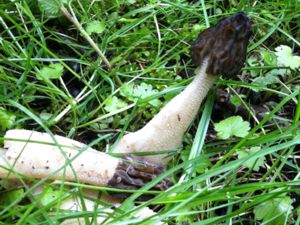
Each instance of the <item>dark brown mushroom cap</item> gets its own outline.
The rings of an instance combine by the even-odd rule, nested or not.
[[[130,155],[125,155],[122,160],[117,167],[114,175],[108,183],[107,187],[129,190],[136,190],[144,186],[148,183],[152,181],[164,172],[166,171],[163,165],[150,163],[146,161],[142,157]],[[152,186],[152,190],[163,191],[169,188],[173,184],[169,178],[165,178],[153,187]],[[128,193],[116,192],[111,194],[112,196],[123,199],[127,198],[130,194]],[[151,196],[144,195],[139,200],[147,199]]]
[[[200,66],[203,62],[205,58],[208,58],[208,67],[206,73],[214,75],[223,75],[227,77],[232,77],[239,73],[244,64],[246,58],[247,48],[252,31],[250,21],[248,17],[243,13],[241,12],[236,15],[223,19],[213,26],[201,32],[198,37],[197,40],[192,43],[191,52],[192,60],[195,65]]]

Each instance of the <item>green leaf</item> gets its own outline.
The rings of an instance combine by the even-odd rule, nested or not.
[[[288,69],[274,69],[270,71],[266,74],[268,75],[269,74],[273,76],[282,76],[290,74],[290,70]]]
[[[279,67],[280,66],[284,66],[289,67],[292,69],[296,69],[300,67],[300,58],[299,56],[295,56],[292,54],[292,50],[289,46],[281,45],[274,49],[276,50],[275,54],[277,57]]]
[[[267,51],[260,51],[260,53],[265,63],[265,64],[273,66],[276,66],[277,64],[277,59],[275,54],[271,52]]]
[[[240,137],[245,137],[250,129],[250,125],[249,122],[243,120],[241,116],[232,116],[215,124],[214,127],[217,132],[217,136],[223,139],[228,139],[228,138],[233,136]]]
[[[41,112],[40,114],[40,118],[46,121],[49,121],[53,115],[53,114],[45,112]]]
[[[195,24],[194,24],[192,28],[193,30],[194,31],[199,32],[207,28],[206,27],[205,25]]]
[[[286,196],[281,196],[283,197],[274,198],[264,202],[254,208],[254,213],[257,220],[263,220],[263,221],[265,225],[280,225],[284,224],[286,217],[291,211],[293,207],[292,208],[292,204],[293,200],[290,197]]]
[[[182,214],[177,216],[176,217],[176,224],[183,224],[181,225],[188,224],[192,224],[194,220],[195,215],[190,215],[187,213],[193,210],[192,207],[186,206],[180,208],[182,209],[180,210]]]
[[[46,16],[51,17],[56,17],[60,15],[59,12],[60,9],[63,5],[63,3],[66,3],[66,0],[38,0],[38,5],[39,3],[40,10],[44,12]]]
[[[105,105],[104,109],[108,112],[114,112],[118,110],[127,106],[127,103],[115,96],[110,96],[105,103]]]
[[[46,79],[46,80],[51,79],[56,79],[60,78],[63,74],[63,71],[64,69],[62,65],[58,63],[54,63],[56,64],[51,64],[48,66],[43,67],[40,71],[38,71],[37,75],[37,79],[41,80]]]
[[[205,172],[208,168],[212,166],[212,164],[210,160],[209,161],[209,156],[206,154],[201,154],[201,156],[199,160],[193,164],[193,170],[200,174]],[[190,151],[182,151],[181,155],[181,159],[185,162],[189,160]]]
[[[256,159],[250,159],[244,162],[243,165],[250,169],[253,168],[254,171],[258,171],[260,169],[258,168],[264,165],[264,163],[265,157],[263,156]],[[260,151],[261,148],[258,146],[254,147],[249,148],[251,149],[244,149],[237,152],[238,154],[238,159],[243,158],[253,154],[259,151]]]
[[[247,64],[248,63],[250,67],[254,67],[259,66],[261,65],[257,58],[258,57],[251,56],[253,57],[249,57],[247,60]],[[251,77],[257,77],[255,76],[259,75],[259,70],[250,70],[250,73]]]
[[[126,97],[128,100],[133,101],[137,100],[138,99],[144,99],[157,93],[159,91],[155,89],[154,90],[151,84],[142,83],[139,85],[135,85],[132,83],[129,84],[126,84],[122,85],[120,92],[122,96]],[[161,101],[159,99],[156,99],[149,101],[150,104],[156,107],[160,106],[161,105]]]
[[[4,192],[0,195],[0,204],[3,205],[8,205],[18,200],[19,201],[23,198],[24,194],[24,189],[19,189],[15,190]]]
[[[208,168],[212,166],[212,164],[207,155],[202,154],[200,159],[194,164],[195,167],[194,168],[197,173],[201,174],[205,172]]]
[[[86,32],[90,35],[93,33],[99,34],[103,32],[105,29],[105,23],[100,21],[94,20],[96,21],[92,21],[88,23],[86,28]]]
[[[126,83],[122,85],[120,89],[120,94],[128,99],[128,100],[133,101],[135,100],[134,93],[133,95],[134,89],[134,84],[132,83]]]
[[[65,193],[59,190],[54,190],[51,188],[47,188],[43,193],[41,196],[40,200],[43,206],[47,206],[47,205],[52,203],[62,198]]]
[[[231,95],[230,102],[231,103],[235,106],[237,107],[241,105],[242,103],[242,99],[246,97],[245,95],[241,95],[237,96],[238,95],[233,95],[232,97]]]
[[[258,85],[262,87],[267,87],[267,85],[278,83],[278,78],[277,80],[276,76],[273,75],[269,73],[264,76],[260,76],[256,78],[252,81],[252,83]]]
[[[14,126],[16,116],[13,114],[5,110],[4,108],[0,107],[0,131],[4,131],[13,127],[13,124]]]

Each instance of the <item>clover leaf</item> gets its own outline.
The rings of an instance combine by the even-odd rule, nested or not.
[[[40,197],[40,202],[45,206],[50,205],[58,200],[67,196],[67,194],[60,190],[53,190],[52,188],[48,187],[48,188],[44,190]]]
[[[96,21],[91,21],[91,22],[87,24],[86,31],[90,36],[93,33],[99,34],[103,32],[105,29],[105,23],[101,21],[95,20]]]
[[[245,95],[241,95],[237,96],[238,95],[234,95],[230,97],[230,103],[237,107],[241,105],[243,100],[242,99],[246,97]]]
[[[125,97],[129,100],[132,101],[134,101],[138,99],[144,99],[157,93],[158,92],[155,88],[154,90],[151,84],[142,83],[139,85],[135,85],[132,83],[128,84],[128,83],[122,86],[120,91],[121,95]],[[149,104],[154,105],[152,106],[158,107],[161,103],[162,102],[158,99],[154,99],[150,101],[149,100]]]
[[[286,196],[282,196],[280,197],[271,199],[264,202],[254,208],[254,213],[257,220],[261,220],[263,221],[265,225],[280,225],[285,224],[285,222],[287,215],[289,215],[293,207],[292,208],[292,204],[293,200],[290,197]]]
[[[277,64],[277,59],[276,55],[272,52],[267,51],[263,50],[261,51],[260,52],[260,53],[265,63],[265,64],[273,66],[276,66]]]
[[[0,107],[0,131],[6,131],[4,130],[12,128],[15,122],[15,120],[16,116],[13,114],[5,110],[4,108]]]
[[[245,137],[250,129],[250,125],[249,122],[243,120],[241,116],[232,116],[215,124],[214,127],[217,132],[217,136],[223,139],[228,139],[228,138],[233,136],[240,137]]]
[[[37,79],[41,80],[46,79],[46,80],[51,79],[56,79],[60,78],[63,74],[63,69],[64,69],[62,65],[58,63],[54,63],[56,64],[51,64],[48,66],[43,67],[40,71],[38,71],[37,75]]]
[[[8,205],[14,202],[19,201],[24,197],[24,189],[15,189],[17,190],[12,189],[14,190],[9,190],[1,194],[0,195],[0,204],[3,205]]]
[[[292,50],[289,46],[281,45],[274,49],[276,50],[275,54],[277,57],[278,65],[280,66],[284,66],[289,67],[292,69],[296,69],[300,67],[300,57],[298,56],[294,56],[292,52]]]
[[[243,163],[243,165],[250,169],[253,168],[254,171],[258,171],[260,169],[258,168],[264,165],[264,163],[265,157],[264,156],[257,158],[253,158],[249,159]],[[243,158],[253,154],[259,151],[260,151],[261,148],[258,146],[254,147],[249,148],[251,149],[245,149],[238,151],[238,159]]]
[[[40,10],[44,12],[46,16],[51,17],[56,17],[60,15],[59,11],[62,6],[67,3],[67,0],[38,0],[38,2]]]
[[[111,96],[106,100],[104,109],[108,112],[114,112],[118,110],[127,106],[127,103],[115,96]]]

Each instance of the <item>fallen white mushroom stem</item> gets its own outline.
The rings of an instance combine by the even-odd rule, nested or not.
[[[85,190],[84,193],[89,198],[84,198],[84,202],[77,196],[75,196],[64,201],[60,206],[61,210],[82,212],[85,211],[90,212],[94,212],[96,209],[98,213],[97,218],[89,218],[95,220],[96,224],[104,224],[105,220],[107,224],[114,218],[108,218],[107,214],[112,214],[114,210],[106,206],[100,205],[102,204],[97,204],[98,192],[95,191]],[[150,209],[146,207],[133,213],[134,217],[141,221],[156,214]],[[112,206],[117,207],[121,206],[121,202],[114,199],[107,195],[103,195],[105,196],[101,196],[101,201],[105,202]],[[81,224],[85,224],[84,218],[80,217],[78,218],[68,219],[62,222],[61,225]],[[159,222],[158,225],[164,224]],[[84,203],[84,207],[83,206]]]
[[[2,153],[0,168],[0,178],[16,178],[16,173],[33,178],[42,178],[49,177],[50,180],[58,180],[77,181],[84,183],[100,186],[107,186],[108,182],[113,178],[117,167],[121,160],[119,159],[87,147],[83,144],[70,139],[55,135],[54,137],[56,141],[60,146],[55,145],[53,140],[49,134],[39,132],[24,130],[10,130],[5,134],[4,148],[6,151]],[[50,144],[43,144],[40,142],[45,142]],[[16,141],[17,138],[21,141]]]
[[[110,182],[119,184],[118,181],[129,179],[134,187],[138,187],[144,184],[135,184],[134,178],[119,176],[120,165],[126,169],[126,164],[123,163],[122,160],[97,151],[79,142],[63,137],[57,135],[52,138],[49,134],[34,131],[24,130],[11,130],[6,133],[4,143],[4,148],[0,150],[0,178],[11,180],[14,182],[22,175],[32,178],[47,178],[50,180],[75,181],[98,186],[108,186]],[[76,196],[64,200],[60,206],[61,210],[81,211],[85,210],[94,212],[96,204],[91,200],[84,197],[82,202]],[[154,214],[152,210],[146,208],[135,213],[136,217],[146,218]],[[117,200],[106,195],[101,199],[116,207],[121,203]],[[148,166],[144,167],[138,165],[127,169],[136,173],[135,169],[147,170],[156,169]],[[78,224],[85,221],[81,218],[63,221],[63,224]],[[100,205],[96,209],[107,213],[113,211]],[[104,215],[97,217],[97,224],[101,224],[106,219]],[[38,197],[42,192],[42,190],[37,189],[32,192]],[[95,197],[95,192],[86,194],[90,197]],[[120,182],[122,187],[130,184]],[[149,173],[154,176],[154,172]],[[53,139],[54,138],[56,142],[56,145]]]
[[[154,179],[164,171],[163,167],[159,165],[141,162],[136,156],[128,157],[123,160],[95,150],[79,142],[63,137],[55,135],[52,138],[50,134],[33,131],[25,130],[10,130],[5,134],[4,147],[5,151],[2,151],[0,163],[0,178],[15,179],[17,174],[23,175],[32,178],[46,178],[50,180],[57,180],[72,181],[99,186],[108,186],[123,189],[138,189]],[[170,183],[168,179],[164,179],[153,187],[157,190],[165,190]]]
[[[151,152],[159,152],[169,150],[175,150],[181,147],[184,134],[194,118],[203,100],[214,83],[217,78],[217,76],[210,75],[206,73],[207,61],[205,61],[192,82],[181,93],[176,96],[151,120],[141,129],[135,132],[123,136],[113,151],[118,153]],[[155,163],[160,163],[164,165],[172,158],[165,155],[154,155],[145,157],[146,160]]]

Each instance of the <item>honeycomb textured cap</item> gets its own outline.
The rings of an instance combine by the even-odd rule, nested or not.
[[[195,65],[200,66],[206,57],[208,60],[207,73],[213,75],[222,75],[230,78],[238,74],[243,66],[246,58],[247,48],[252,31],[250,19],[242,12],[240,12],[236,15],[223,19],[213,26],[201,32],[198,37],[197,40],[192,43],[191,52],[192,60]]]

